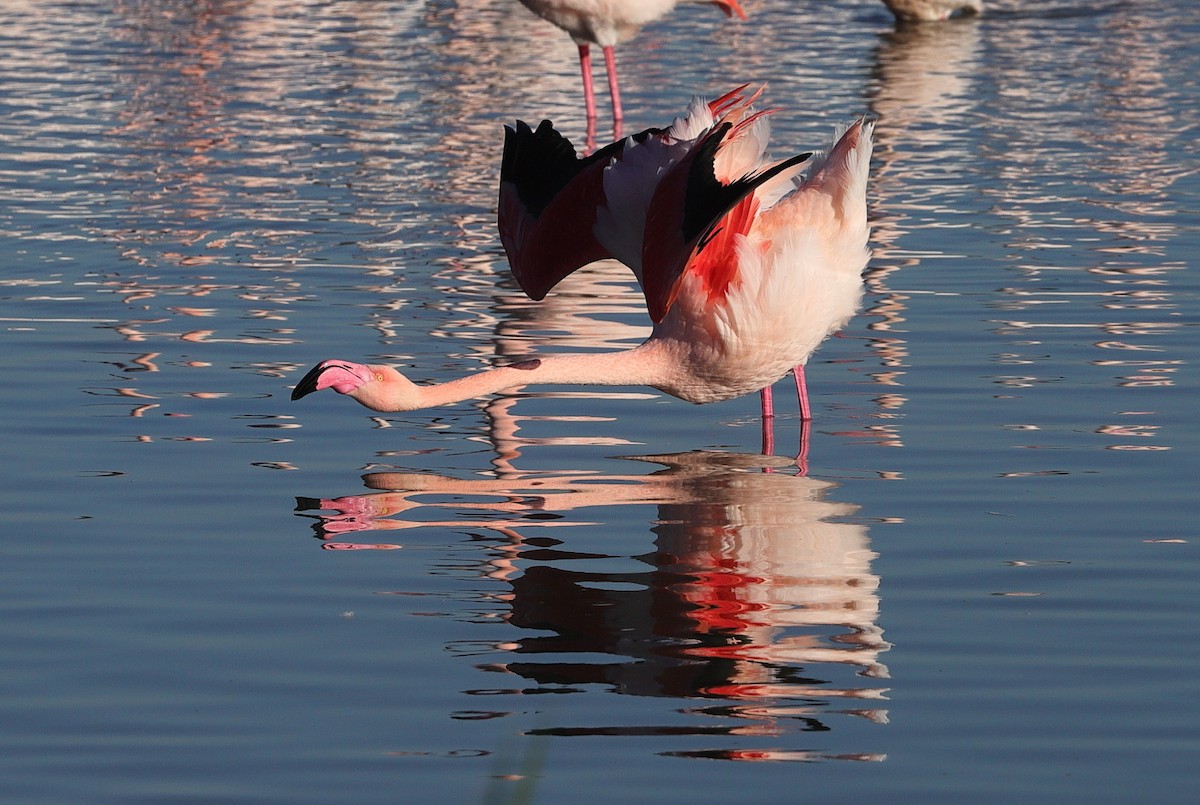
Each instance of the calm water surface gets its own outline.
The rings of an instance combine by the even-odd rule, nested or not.
[[[0,2],[0,394],[6,499],[0,543],[0,798],[7,802],[867,802],[1190,801],[1200,780],[1196,359],[1200,351],[1200,19],[1191,0],[999,2],[982,18],[900,32],[875,0],[745,0],[752,19],[739,25],[697,6],[650,27],[622,54],[629,127],[664,124],[697,92],[713,96],[745,81],[767,81],[779,154],[821,146],[833,124],[867,111],[880,117],[870,196],[875,248],[863,312],[809,363],[815,418],[807,478],[795,470],[796,412],[783,406],[775,456],[762,456],[755,398],[698,408],[644,389],[539,388],[439,410],[380,417],[330,393],[290,404],[287,393],[308,365],[328,356],[396,363],[418,379],[442,380],[537,352],[622,349],[646,335],[645,313],[624,269],[604,263],[582,272],[542,305],[525,301],[508,275],[495,232],[494,200],[503,121],[550,117],[579,142],[585,135],[572,42],[508,0],[7,2]]]

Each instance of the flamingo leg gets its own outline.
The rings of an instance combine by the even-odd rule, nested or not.
[[[812,420],[811,409],[807,389],[805,375],[805,366],[802,364],[794,367],[793,372],[797,390],[801,421],[806,423]]]
[[[810,446],[810,432],[811,414],[805,382],[803,364],[794,368],[793,373],[796,379],[801,411],[801,419],[799,427],[799,448],[796,458],[799,476],[806,476],[808,472],[808,457]],[[772,386],[766,386],[760,392],[762,411],[762,455],[774,455],[774,412]],[[773,472],[769,467],[763,472]]]
[[[613,46],[604,46],[603,51],[605,61],[612,106],[615,136],[619,138],[623,119],[623,113],[616,67],[615,52]]]
[[[807,390],[804,364],[794,366],[793,373],[796,385],[800,412],[800,443],[796,461],[799,476],[808,476],[808,457],[810,441],[811,409]]]
[[[589,45],[585,43],[578,46],[579,58],[583,84],[586,115],[589,124],[593,124],[596,118],[596,113],[591,62]]]
[[[760,392],[762,407],[762,455],[774,455],[774,417],[772,391],[771,386],[766,386]]]

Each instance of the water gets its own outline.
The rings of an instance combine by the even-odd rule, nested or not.
[[[7,802],[421,802],[1100,801],[1189,802],[1197,782],[1196,449],[1197,262],[1200,257],[1200,27],[1190,1],[999,3],[983,18],[900,32],[877,2],[749,2],[747,24],[691,7],[649,28],[622,54],[629,127],[663,124],[697,91],[713,96],[743,81],[766,80],[780,153],[819,146],[834,122],[868,110],[880,118],[870,197],[875,249],[863,312],[809,363],[815,417],[806,478],[788,463],[798,424],[781,385],[776,457],[762,457],[754,398],[697,408],[643,389],[538,389],[440,410],[380,417],[328,392],[291,404],[288,389],[324,356],[391,362],[436,381],[535,352],[623,348],[646,333],[639,297],[619,266],[589,268],[542,305],[526,301],[506,273],[493,222],[501,123],[549,116],[578,141],[584,131],[572,43],[512,2],[8,2],[0,5],[0,307],[5,505],[0,543],[0,796]]]

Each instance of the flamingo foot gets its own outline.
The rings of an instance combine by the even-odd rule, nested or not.
[[[762,407],[762,455],[774,455],[774,417],[772,391],[771,386],[766,386],[760,392]]]
[[[775,452],[773,395],[771,386],[767,386],[760,390],[760,396],[762,407],[762,441],[761,452],[763,456],[773,456]],[[767,466],[762,469],[763,473],[774,473],[774,468]]]

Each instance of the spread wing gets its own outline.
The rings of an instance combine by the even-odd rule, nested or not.
[[[701,272],[711,296],[722,295],[736,272],[735,236],[749,231],[758,210],[754,190],[809,159],[812,154],[804,153],[729,181],[718,179],[714,167],[720,147],[735,126],[727,120],[694,142],[686,155],[668,168],[656,187],[646,221],[641,260],[643,289],[652,321],[661,321],[673,303],[685,270]]]
[[[594,232],[597,212],[604,202],[603,168],[615,158],[619,158],[628,140],[617,141],[585,157],[578,157],[572,143],[557,131],[549,120],[543,120],[535,130],[519,120],[514,127],[506,126],[504,150],[501,165],[498,211],[499,234],[512,271],[523,291],[533,299],[540,300],[562,279],[584,265],[612,256],[610,250],[598,240]],[[653,129],[634,136],[634,141],[651,136]]]

